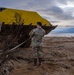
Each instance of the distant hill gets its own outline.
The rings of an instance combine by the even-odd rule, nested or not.
[[[29,24],[36,25],[36,22],[40,21],[40,23],[41,21],[43,25],[48,25],[46,26],[51,25],[49,21],[43,18],[36,12],[23,10],[12,9],[8,8],[4,9],[6,8],[0,8],[0,22],[5,22],[5,24],[13,24],[11,23],[15,22],[15,16],[20,17],[22,20],[24,24],[29,25]],[[17,20],[18,20],[18,19],[17,18]],[[19,20],[20,20],[20,19],[19,18]]]
[[[52,31],[50,32],[54,34],[57,33],[55,34],[60,33],[58,34],[63,33],[74,33],[74,27],[58,27]]]

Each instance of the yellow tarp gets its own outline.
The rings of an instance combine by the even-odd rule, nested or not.
[[[17,18],[17,23],[18,21],[21,20],[21,22],[23,22],[25,25],[29,25],[31,22],[33,25],[36,25],[36,24],[39,21],[42,22],[43,25],[45,25],[46,24],[46,26],[50,25],[50,22],[43,18],[37,12],[32,12],[32,11],[16,10],[16,9],[9,9],[8,8],[0,12],[0,22],[5,22],[5,24],[12,24],[13,22],[16,22],[16,18]],[[15,18],[15,17],[17,17]],[[19,18],[19,19],[18,19]]]

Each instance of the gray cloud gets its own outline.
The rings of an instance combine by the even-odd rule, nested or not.
[[[57,18],[57,20],[61,13],[62,14],[63,14],[63,10],[60,8],[56,6],[50,6],[49,8],[45,9],[36,9],[36,12],[37,10],[40,14],[47,14],[47,16],[45,15],[46,16],[47,18],[52,17],[54,18],[52,19]],[[43,15],[41,15],[43,16],[45,16]]]
[[[53,16],[58,19],[63,20],[69,20],[74,19],[74,17],[71,15],[73,15],[72,12],[64,12],[64,10],[59,7],[55,6],[51,6],[50,8],[49,6],[49,9],[42,10],[38,10],[36,11],[44,12],[44,13],[49,15],[50,17],[50,15]]]
[[[44,10],[48,12],[48,11],[53,13],[62,14],[63,12],[64,11],[60,8],[56,6],[50,6],[52,7],[48,7],[50,8],[46,10]]]
[[[51,21],[49,22],[55,23],[59,23],[61,21]]]

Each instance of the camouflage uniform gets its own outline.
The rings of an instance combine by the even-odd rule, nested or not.
[[[32,41],[31,46],[32,44],[34,55],[33,53],[34,58],[42,58],[43,56],[42,43],[42,39],[45,34],[45,30],[41,28],[36,28],[32,30],[31,31],[29,34],[32,38]]]

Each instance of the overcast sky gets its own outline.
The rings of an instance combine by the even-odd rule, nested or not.
[[[45,18],[49,21],[54,25],[65,26],[74,26],[74,0],[0,0],[0,7],[4,7],[8,8],[6,7],[10,8],[21,9],[25,10],[34,11],[38,12],[41,16]]]

